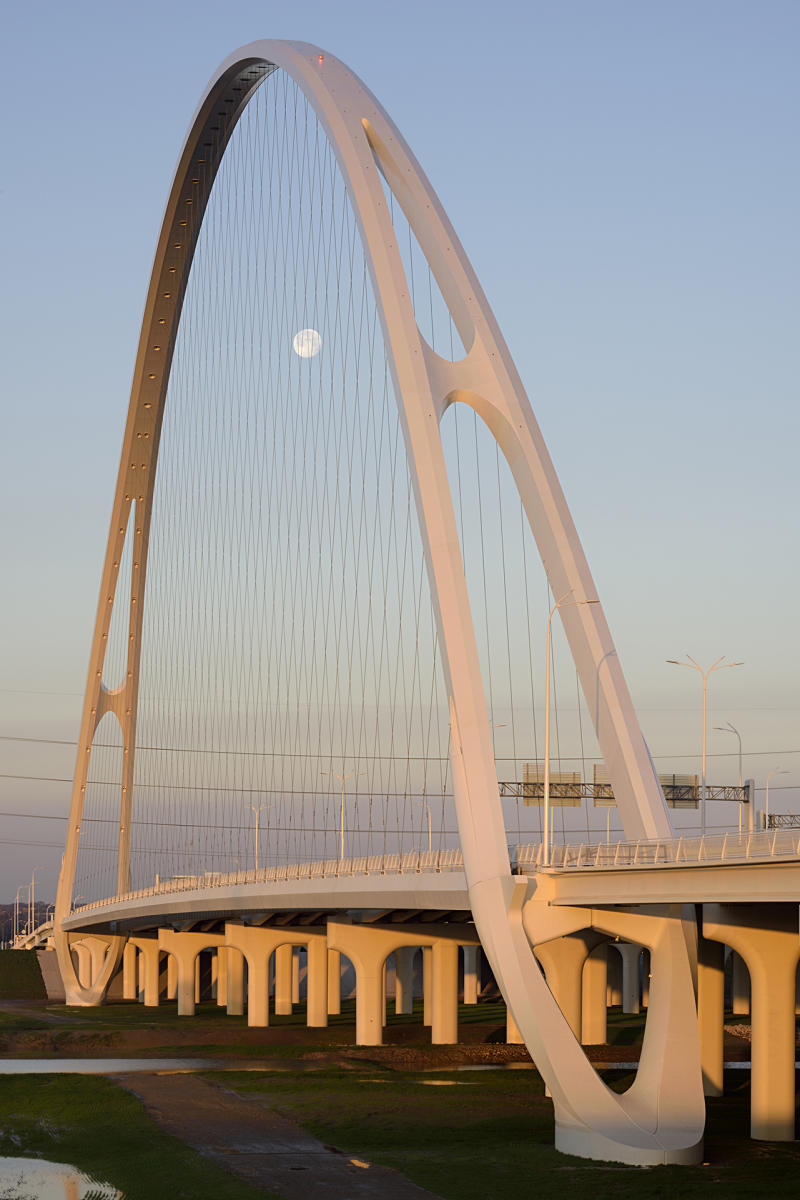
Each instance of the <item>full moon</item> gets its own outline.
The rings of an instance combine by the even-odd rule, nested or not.
[[[293,348],[296,354],[302,358],[310,358],[316,356],[321,349],[322,341],[320,334],[315,330],[310,328],[301,330],[294,335],[293,342]]]

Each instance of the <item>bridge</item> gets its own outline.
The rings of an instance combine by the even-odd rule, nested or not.
[[[590,571],[529,399],[472,267],[419,163],[378,101],[338,59],[308,44],[260,41],[235,52],[214,74],[191,122],[169,195],[145,307],[102,576],[55,921],[55,941],[68,1004],[101,1004],[117,975],[125,996],[192,1015],[206,974],[218,1002],[260,1028],[292,1004],[299,950],[306,956],[308,1024],[323,1025],[340,1004],[342,959],[355,970],[357,1041],[381,1043],[387,961],[394,959],[398,1009],[408,1010],[414,955],[421,949],[433,1040],[456,1041],[459,955],[463,955],[464,998],[474,998],[480,952],[508,1003],[510,1034],[525,1042],[553,1097],[557,1147],[579,1155],[641,1164],[697,1161],[702,1153],[705,1096],[722,1088],[722,1002],[726,945],[749,970],[752,992],[754,1137],[794,1137],[794,1019],[800,848],[792,830],[676,838],[671,813],[717,801],[752,807],[753,791],[656,774]],[[604,1039],[609,945],[621,955],[629,994],[649,953],[648,1012],[641,1066],[624,1096],[604,1085],[581,1045]],[[595,810],[616,807],[626,841],[603,842]]]

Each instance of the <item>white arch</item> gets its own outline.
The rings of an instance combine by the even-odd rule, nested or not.
[[[403,139],[375,98],[340,61],[305,43],[255,42],[231,55],[212,78],[193,121],[177,167],[158,244],[139,345],[92,652],[65,857],[57,899],[57,923],[69,912],[88,760],[94,731],[104,711],[116,711],[123,730],[125,766],[121,804],[118,887],[129,887],[130,809],[144,582],[158,442],[172,353],[197,232],[225,146],[246,103],[265,75],[279,66],[292,77],[311,102],[337,156],[363,240],[398,401],[434,604],[451,713],[451,750],[456,810],[473,913],[483,946],[527,1044],[553,1093],[559,1142],[574,1153],[640,1162],[683,1161],[695,1156],[702,1131],[701,1073],[683,1058],[684,1088],[664,1069],[668,1037],[676,1035],[674,1021],[658,1025],[660,1047],[635,1087],[622,1099],[604,1087],[578,1047],[535,963],[522,923],[524,903],[537,907],[525,881],[511,876],[481,674],[438,422],[454,399],[472,406],[486,422],[509,462],[554,594],[596,599],[596,590],[572,520],[525,391],[480,286],[435,194]],[[600,603],[562,609],[563,623],[628,837],[669,837],[669,819]],[[383,174],[425,252],[468,354],[458,362],[444,361],[427,345],[417,326],[379,174]],[[128,515],[135,520],[127,681],[113,694],[100,686],[105,640]],[[672,1013],[687,1014],[692,1002],[686,947],[670,921],[648,938],[672,959]],[[59,952],[69,1000],[94,1002],[78,986],[62,933]]]

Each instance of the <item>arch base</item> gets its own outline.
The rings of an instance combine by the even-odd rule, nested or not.
[[[703,1160],[703,1138],[692,1145],[680,1144],[658,1147],[649,1142],[639,1146],[616,1141],[585,1126],[578,1126],[556,1120],[555,1129],[555,1147],[560,1152],[582,1158],[646,1167],[658,1165],[695,1165]]]
[[[88,936],[80,933],[69,933],[57,927],[55,933],[55,942],[58,963],[65,994],[65,1005],[75,1007],[96,1007],[105,1003],[106,993],[113,974],[121,962],[123,951],[127,938],[120,935],[104,935],[101,940],[107,942],[107,949],[102,966],[89,987],[82,986],[76,975],[71,956],[71,944]]]

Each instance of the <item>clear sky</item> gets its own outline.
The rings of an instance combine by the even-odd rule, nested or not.
[[[723,653],[747,665],[713,678],[711,726],[731,719],[742,732],[749,776],[786,767],[772,787],[800,784],[798,381],[800,130],[800,7],[792,0],[649,3],[438,0],[389,6],[355,0],[278,6],[250,2],[113,5],[78,1],[5,6],[0,61],[6,94],[0,197],[2,344],[0,736],[63,740],[63,745],[0,740],[0,811],[64,814],[70,787],[52,780],[71,776],[96,599],[141,314],[166,193],[184,132],[210,74],[233,48],[262,36],[312,41],[338,55],[366,81],[397,122],[432,180],[486,290],[531,397],[586,548],[652,752],[697,770],[700,679],[663,661],[689,652],[706,665]],[[64,822],[1,816],[0,900],[7,901],[36,865],[43,895],[52,899]],[[712,733],[713,777],[735,780],[734,738]],[[800,807],[798,790],[775,791],[777,810]]]

